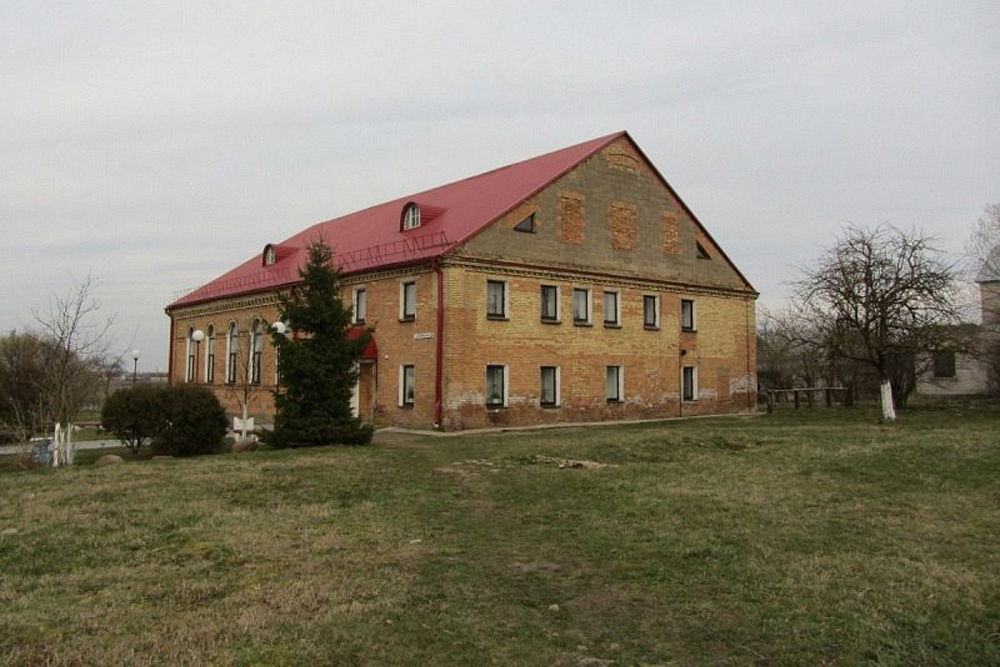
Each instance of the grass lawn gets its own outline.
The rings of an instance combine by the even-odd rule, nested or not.
[[[904,412],[900,423],[881,427],[872,411],[833,409],[765,416],[454,438],[420,438],[365,447],[268,452],[0,474],[0,664],[426,665],[855,665],[1000,665],[1000,411],[923,408]],[[560,468],[553,459],[598,461],[606,467]]]

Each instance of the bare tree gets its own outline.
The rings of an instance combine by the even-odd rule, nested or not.
[[[249,328],[245,331],[238,331],[237,344],[234,351],[232,343],[227,346],[229,356],[226,361],[226,392],[240,406],[241,416],[240,438],[245,441],[248,436],[248,423],[250,406],[256,404],[264,390],[263,363],[263,352],[269,337],[269,324],[261,318],[256,318],[249,323]]]
[[[803,276],[796,284],[797,308],[821,330],[833,357],[867,365],[876,372],[880,381],[883,419],[895,420],[895,404],[904,405],[928,352],[947,347],[952,343],[953,327],[960,320],[957,299],[957,271],[954,265],[946,262],[933,244],[933,239],[916,230],[906,232],[886,223],[871,229],[848,226],[834,245],[812,266],[802,269]]]
[[[109,343],[108,333],[114,322],[114,316],[99,318],[100,305],[94,295],[97,283],[89,274],[64,296],[50,298],[48,314],[35,313],[35,319],[40,329],[40,335],[52,347],[42,380],[49,414],[55,423],[56,440],[53,456],[53,466],[73,463],[74,451],[71,436],[74,421],[82,408],[89,403],[93,403],[100,386],[99,374],[95,371],[98,361],[106,357]]]
[[[51,351],[47,343],[34,334],[13,332],[0,338],[0,441],[13,442],[21,448],[21,453],[27,455],[32,437],[44,431],[51,422],[42,379]]]

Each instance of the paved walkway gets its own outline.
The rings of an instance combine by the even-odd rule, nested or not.
[[[122,446],[120,441],[116,440],[91,440],[87,441],[77,441],[74,443],[77,450],[98,449],[109,447],[118,447]],[[27,450],[30,450],[31,446],[26,447],[22,445],[5,445],[0,447],[0,455],[15,455]]]
[[[690,416],[646,419],[616,420],[576,422],[558,422],[520,426],[494,427],[445,432],[441,431],[413,429],[398,427],[387,427],[376,430],[375,437],[382,436],[382,440],[387,441],[395,435],[400,440],[403,436],[414,437],[420,436],[437,437],[458,437],[474,435],[575,428],[593,428],[637,424],[664,423],[679,421],[726,418],[743,419],[761,417],[766,413],[757,411],[734,413],[694,415]]]

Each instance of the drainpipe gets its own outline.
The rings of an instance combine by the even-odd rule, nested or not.
[[[678,363],[679,381],[679,395],[678,416],[682,418],[683,414],[684,388],[683,360],[687,353],[686,349],[681,348],[679,351]]]
[[[746,329],[746,346],[747,344],[746,357],[747,361],[746,365],[747,369],[746,373],[747,383],[746,387],[747,397],[747,406],[748,412],[754,411],[753,397],[757,391],[756,385],[753,388],[753,394],[751,394],[751,386],[750,384],[751,372],[750,348],[752,335],[755,344],[755,332],[751,331],[749,315],[751,302],[750,298],[747,298],[746,303],[745,315]]]
[[[444,320],[444,292],[443,275],[439,258],[433,258],[432,267],[436,275],[437,287],[436,357],[435,382],[434,423],[435,428],[441,428],[442,420],[443,353],[444,349],[443,342]]]
[[[174,330],[174,317],[172,313],[168,311],[167,313],[170,318],[168,353],[168,384],[173,384],[173,374],[172,376],[174,354],[173,356],[174,342],[173,334]]]

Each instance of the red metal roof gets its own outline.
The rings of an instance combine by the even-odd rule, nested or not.
[[[276,262],[264,267],[260,253],[237,267],[170,304],[169,309],[215,299],[287,286],[299,282],[299,267],[305,264],[307,244],[321,236],[330,244],[343,272],[348,274],[438,257],[445,254],[598,151],[626,133],[619,132],[419,193],[403,197],[315,225],[277,244]],[[422,212],[421,227],[401,232],[402,209],[410,202],[418,203]]]

